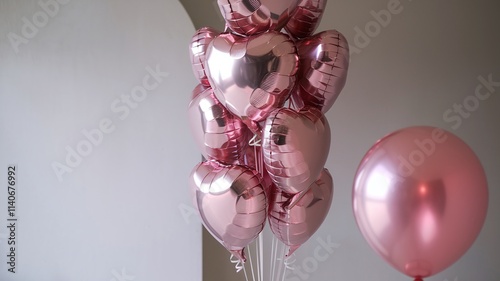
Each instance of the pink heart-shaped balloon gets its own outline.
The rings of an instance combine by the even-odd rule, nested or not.
[[[270,196],[269,217],[270,227],[275,236],[286,245],[290,247],[287,256],[289,256],[312,236],[322,224],[328,213],[333,199],[333,180],[327,169],[323,169],[319,179],[310,186],[310,187],[291,208],[290,205],[294,195],[286,193],[275,187],[271,189]]]
[[[242,37],[232,34],[222,34],[213,40],[207,50],[206,63],[207,72],[210,83],[214,89],[216,96],[226,108],[245,122],[252,129],[256,129],[253,123],[264,120],[274,109],[282,107],[295,83],[295,77],[298,66],[298,58],[294,42],[287,35],[276,32],[270,32],[259,35],[247,37]]]
[[[226,21],[226,25],[234,32],[241,35],[252,35],[268,31],[279,31],[284,27],[297,7],[299,0],[218,0],[218,4],[222,15]]]
[[[257,172],[246,167],[234,165],[230,166],[222,165],[214,161],[200,163],[195,167],[190,176],[190,188],[195,191],[197,206],[204,226],[225,248],[244,262],[245,261],[244,248],[256,238],[264,227],[267,214],[267,199],[261,184],[261,179]]]
[[[320,22],[326,5],[327,0],[301,0],[297,8],[292,15],[285,27],[286,30],[293,38],[300,39],[308,37],[313,34]]]
[[[292,97],[294,103],[298,105],[303,104],[312,106],[321,109],[324,114],[331,108],[344,86],[346,82],[349,63],[349,46],[344,36],[336,30],[328,30],[315,35],[298,42],[297,45],[300,62],[300,67],[297,84]]]
[[[204,27],[199,29],[192,38],[190,45],[190,55],[192,67],[193,72],[196,78],[206,87],[210,86],[206,73],[205,68],[205,57],[208,46],[213,39],[221,33],[212,28],[208,27]]]
[[[319,176],[326,162],[328,156],[330,145],[330,128],[327,120],[321,111],[315,108],[310,107],[306,107],[298,112],[291,109],[285,108],[279,109],[275,111],[267,118],[263,131],[262,146],[265,166],[271,178],[278,188],[285,192],[293,194],[301,192],[307,189]]]
[[[226,164],[235,164],[243,157],[246,152],[248,144],[252,134],[239,118],[230,113],[216,98],[211,88],[204,88],[201,84],[194,89],[193,94],[194,98],[189,105],[188,110],[188,114],[191,131],[200,150],[205,159],[215,159]]]

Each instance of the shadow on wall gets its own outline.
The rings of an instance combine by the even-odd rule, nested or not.
[[[208,1],[200,1],[184,0],[180,0],[181,4],[183,5],[190,17],[196,29],[207,26],[212,27],[222,32],[224,28],[224,21],[222,16],[220,13],[216,0]]]

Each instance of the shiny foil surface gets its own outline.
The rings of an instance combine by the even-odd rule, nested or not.
[[[206,63],[210,84],[214,88],[216,96],[227,109],[240,118],[251,128],[255,127],[254,123],[264,120],[274,109],[282,107],[295,83],[295,77],[298,66],[298,58],[295,46],[288,35],[276,32],[269,32],[264,34],[247,37],[242,37],[232,34],[223,34],[215,38],[208,48],[206,56]]]
[[[322,224],[328,213],[333,199],[333,179],[326,168],[320,173],[320,178],[311,185],[307,191],[302,194],[292,195],[284,192],[278,188],[273,187],[270,194],[269,219],[271,229],[275,236],[286,245],[290,247],[287,256],[289,256],[312,236]],[[295,196],[301,196],[298,200],[291,205]]]
[[[312,35],[318,26],[321,20],[327,1],[325,0],[301,0],[298,6],[295,10],[287,24],[286,23],[285,29],[293,38],[298,39],[303,39]]]
[[[194,76],[198,79],[200,83],[207,87],[210,86],[206,72],[205,67],[205,63],[206,59],[205,57],[207,48],[210,43],[215,37],[219,35],[219,32],[214,29],[210,27],[204,27],[199,29],[192,38],[190,45],[190,57]]]
[[[235,33],[242,35],[252,35],[268,31],[279,31],[284,27],[298,6],[299,0],[217,0],[222,15],[226,21],[226,25]]]
[[[301,101],[295,101],[296,104],[303,104],[319,108],[325,113],[331,108],[345,85],[349,66],[349,46],[344,36],[337,31],[332,30],[322,32],[300,41],[297,44],[300,62],[297,86],[292,97],[295,99],[300,96]]]
[[[216,98],[211,88],[204,88],[201,84],[192,91],[194,97],[188,108],[188,115],[191,132],[198,147],[205,159],[215,159],[226,164],[235,164],[243,158],[248,146],[248,141],[253,134],[248,129],[241,120],[229,112]]]
[[[261,183],[261,179],[257,172],[244,166],[232,165],[228,166],[212,161],[201,163],[194,168],[190,177],[190,188],[194,190],[198,210],[205,228],[223,245],[240,260],[245,261],[244,248],[256,238],[264,227],[267,215],[267,199]]]
[[[294,194],[306,190],[311,184],[317,180],[323,170],[325,164],[329,153],[330,143],[330,128],[327,120],[321,111],[315,108],[307,107],[298,112],[292,109],[284,108],[276,110],[267,118],[263,131],[262,146],[265,166],[271,178],[278,188],[288,193]]]

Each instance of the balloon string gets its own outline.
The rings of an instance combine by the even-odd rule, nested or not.
[[[273,236],[273,240],[272,251],[273,252],[272,259],[272,276],[271,280],[273,280],[275,275],[276,266],[277,258],[277,247],[278,243],[277,242],[277,238]]]
[[[255,135],[249,140],[249,145],[252,146],[261,146],[261,139],[257,134],[253,134]]]
[[[254,134],[254,135],[249,142],[249,145],[254,147],[254,155],[255,167],[257,171],[262,177],[263,175],[263,159],[257,148],[257,147],[261,147],[262,143],[262,141],[260,137],[256,134]]]
[[[250,247],[248,247],[247,250],[248,255],[248,259],[250,262],[251,271],[252,275],[252,280],[255,281],[255,277],[254,268],[252,260],[252,257]]]
[[[269,279],[270,280],[272,280],[273,272],[273,259],[274,247],[275,239],[274,234],[272,239],[271,246],[271,253],[270,258],[271,256],[270,262]]]
[[[295,253],[293,253],[293,254],[285,259],[285,265],[286,269],[292,270],[293,272],[294,268],[294,264],[296,263]]]
[[[261,281],[261,272],[262,268],[260,264],[261,256],[260,248],[259,245],[260,243],[259,239],[261,235],[261,232],[258,237],[255,241],[255,247],[256,255],[255,253],[256,264],[257,272],[256,270],[257,280],[260,281]]]
[[[282,248],[281,253],[282,251],[282,254],[280,258],[277,259],[280,261],[279,266],[279,270],[277,276],[278,278],[276,279],[279,279],[279,276],[282,274],[284,274],[283,265],[284,267],[284,259],[286,251],[286,246],[283,244],[281,248]]]
[[[234,264],[235,264],[235,266],[236,272],[240,272],[240,271],[245,269],[244,266],[244,265],[240,259],[236,257],[232,254],[231,254],[230,258],[230,262]],[[246,280],[248,281],[248,279]],[[246,273],[245,274],[246,276]]]
[[[262,146],[262,141],[259,135],[255,134],[254,135],[249,141],[249,145],[254,147],[254,154],[255,168],[260,175],[263,176],[263,160],[257,148]]]
[[[284,281],[285,279],[287,268],[286,263],[283,271],[283,273],[281,281]]]
[[[258,239],[259,251],[259,255],[260,261],[259,259],[260,269],[259,280],[263,281],[264,279],[264,266],[263,245],[263,235],[262,231],[259,235]]]
[[[245,267],[243,265],[243,270],[245,277],[246,281],[249,281]]]
[[[259,243],[258,239],[256,239],[254,245],[255,243],[256,259],[256,263],[257,271],[256,276],[257,274],[257,280],[260,281],[260,263],[259,259],[260,255],[259,250]],[[259,235],[260,237],[260,234]]]

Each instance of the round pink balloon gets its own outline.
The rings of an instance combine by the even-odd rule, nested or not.
[[[208,46],[213,39],[221,33],[212,28],[208,27],[204,27],[199,29],[192,38],[190,45],[190,55],[192,67],[193,72],[196,78],[206,87],[210,86],[206,73],[205,68],[206,53]]]
[[[297,7],[299,0],[217,0],[222,15],[226,21],[226,25],[234,32],[241,35],[252,35],[268,31],[280,31],[288,21]]]
[[[293,102],[299,106],[303,104],[315,107],[321,109],[324,114],[331,108],[344,87],[346,83],[349,64],[349,47],[347,41],[343,35],[335,30],[328,30],[307,38],[298,42],[297,45],[300,63],[300,68],[297,77],[297,84],[292,95]]]
[[[284,108],[275,110],[267,119],[263,130],[262,145],[265,166],[271,178],[277,187],[288,193],[294,194],[306,190],[312,183],[316,181],[322,172],[328,156],[330,145],[330,128],[327,120],[321,111],[315,108],[307,107],[298,112],[292,109]]]
[[[232,34],[223,34],[214,39],[207,50],[206,62],[208,77],[218,99],[234,114],[239,117],[254,131],[258,131],[255,123],[263,120],[275,109],[283,106],[295,82],[295,76],[298,66],[298,60],[295,45],[289,36],[278,32],[269,32],[264,34],[247,37],[242,37]]]
[[[287,256],[292,254],[316,232],[323,222],[329,211],[333,197],[333,180],[327,169],[323,169],[319,179],[311,185],[309,189],[302,194],[292,195],[284,192],[273,186],[270,193],[269,220],[271,229],[275,236],[286,245],[290,247]],[[294,202],[296,196],[300,197]]]
[[[233,166],[223,165],[215,161],[208,161],[197,165],[192,171],[189,182],[191,189],[195,190],[197,206],[203,223],[206,229],[229,251],[244,262],[245,260],[244,248],[254,240],[263,229],[267,215],[267,200],[261,183],[261,179],[257,172],[244,166],[232,165]]]
[[[445,269],[461,257],[473,243],[481,230],[487,212],[488,202],[487,180],[480,161],[468,145],[451,133],[437,128],[429,127],[410,127],[395,132],[379,140],[364,157],[357,171],[353,191],[353,208],[357,223],[362,233],[372,248],[390,264],[403,273],[416,279],[431,276]]]
[[[308,37],[313,34],[320,22],[326,5],[327,0],[301,0],[297,8],[292,15],[285,27],[286,31],[295,39],[302,39]]]
[[[211,88],[205,88],[200,84],[193,92],[194,97],[188,108],[188,113],[190,128],[195,141],[205,159],[215,159],[226,164],[235,164],[242,159],[246,151],[251,134],[250,130],[245,126],[241,120],[229,112],[216,98]]]

